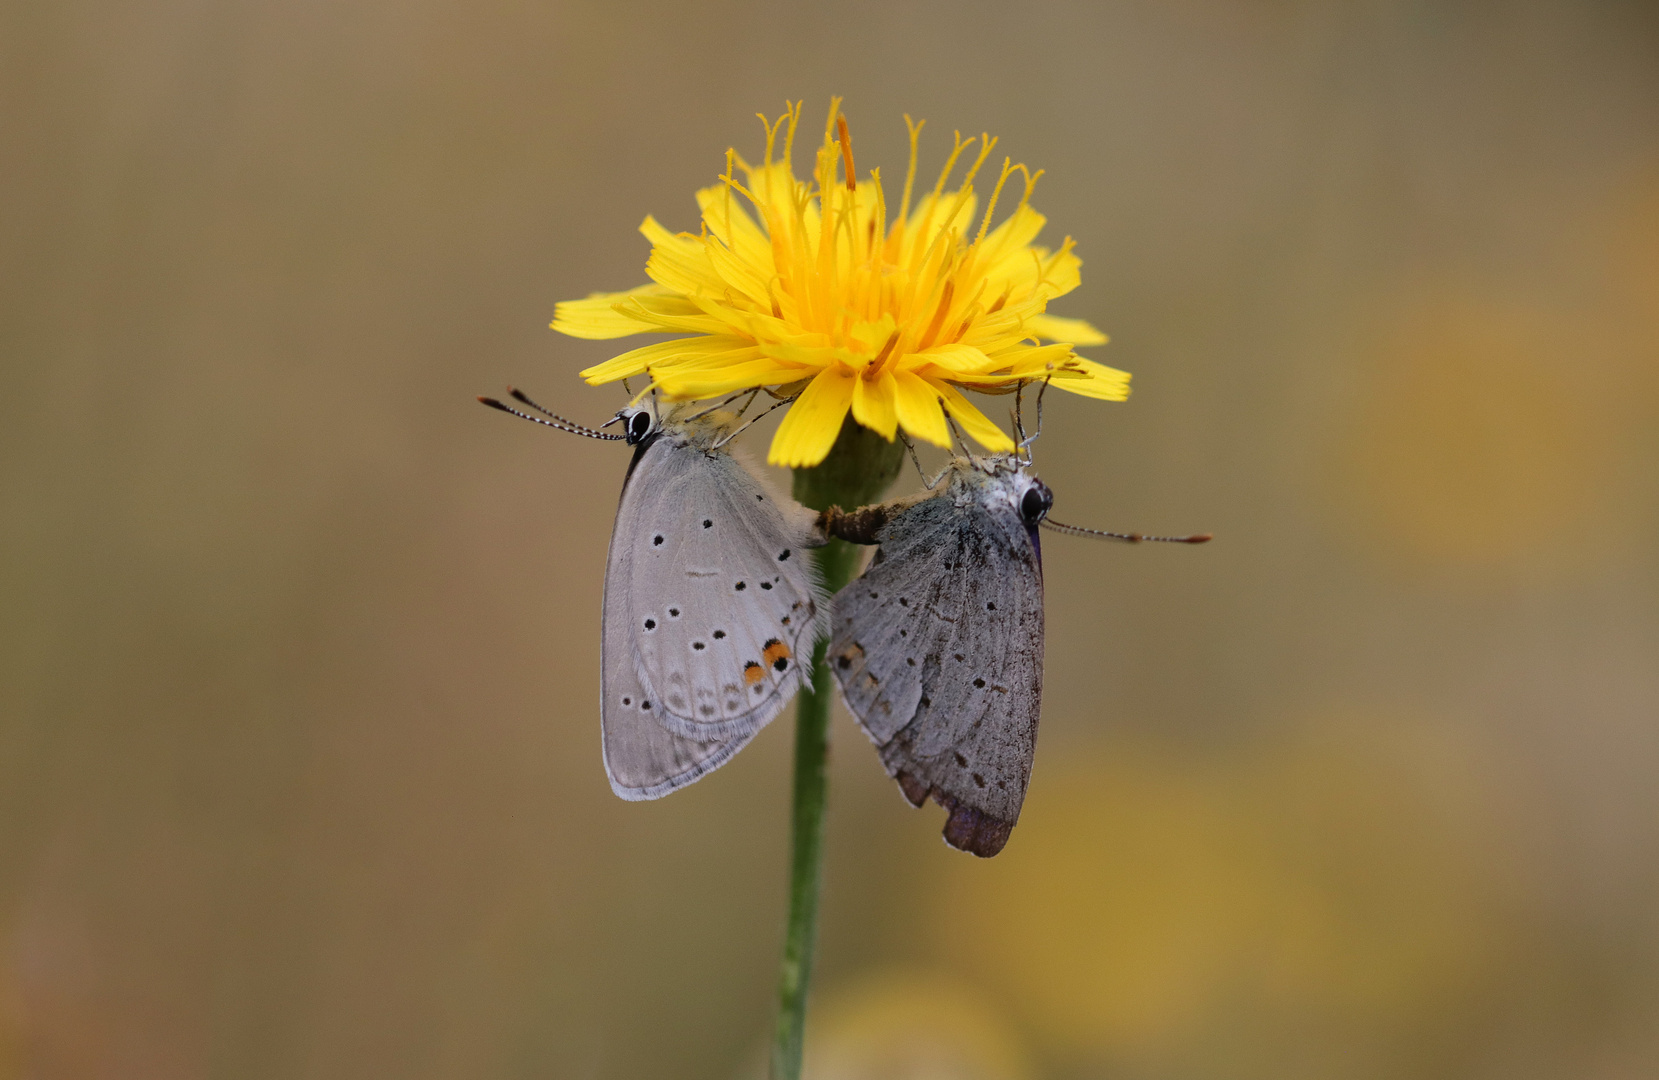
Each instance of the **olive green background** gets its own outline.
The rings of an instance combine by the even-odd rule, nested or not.
[[[1093,356],[1136,375],[1126,405],[1053,395],[1037,459],[1061,520],[1117,529],[1214,531],[1208,548],[1131,548],[1049,536],[1047,701],[1032,793],[1006,853],[983,864],[943,848],[938,809],[909,810],[846,715],[836,718],[825,912],[809,1070],[816,1079],[1641,1078],[1659,1071],[1659,29],[1647,4],[1158,2],[1104,4],[296,2],[54,0],[0,10],[0,1078],[735,1078],[758,1075],[783,924],[789,723],[777,723],[722,772],[658,804],[624,805],[607,790],[598,751],[598,620],[604,551],[627,452],[489,414],[472,400],[512,382],[587,423],[620,406],[621,390],[584,388],[573,372],[627,345],[565,340],[546,329],[554,301],[642,282],[644,214],[686,229],[729,144],[758,154],[761,112],[804,97],[810,134],[842,93],[861,169],[902,177],[905,111],[926,119],[924,174],[960,127],[1047,171],[1035,203],[1084,258],[1083,287],[1054,306],[1113,335]]]

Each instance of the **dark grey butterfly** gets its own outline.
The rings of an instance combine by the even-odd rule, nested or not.
[[[869,569],[835,596],[829,654],[845,700],[911,804],[920,806],[930,795],[951,812],[943,833],[949,845],[987,858],[1001,850],[1019,816],[1033,761],[1042,689],[1043,581],[1037,528],[1053,501],[1048,489],[1014,456],[954,460],[935,488],[919,497],[858,511],[832,532],[850,539],[874,539],[881,545]]]
[[[912,806],[931,797],[950,811],[943,835],[949,846],[987,858],[1001,851],[1019,817],[1032,768],[1041,702],[1043,646],[1043,579],[1039,531],[1052,504],[1052,494],[1019,455],[997,455],[986,458],[955,458],[929,492],[846,514],[832,508],[819,520],[831,535],[880,547],[866,572],[835,595],[829,656],[846,702]],[[1136,541],[1143,539],[1201,542],[1209,537],[1154,537],[1104,532],[1046,522],[1062,531]]]

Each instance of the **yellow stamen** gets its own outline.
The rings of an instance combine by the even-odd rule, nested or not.
[[[909,161],[899,216],[896,223],[901,229],[907,220],[917,165],[919,136],[926,120],[913,123],[909,115],[905,114],[904,118],[906,123],[909,137]]]
[[[729,245],[732,236],[731,195],[734,179],[733,174],[736,155],[735,148],[728,148],[727,152],[726,171],[721,178],[724,182],[723,203],[725,214],[726,241]]]
[[[786,135],[784,153],[781,160],[786,167],[792,163],[792,147],[798,122],[802,112],[804,101],[797,101],[788,114],[789,123]]]
[[[1025,169],[1021,164],[1020,169],[1026,172],[1025,190],[1018,208],[1023,209],[1028,205],[1038,181],[1047,170],[1038,169],[1033,173]]]
[[[856,175],[848,125],[844,116],[837,118],[837,125],[843,160],[845,184],[849,192],[856,190]]]
[[[1002,172],[989,200],[980,228],[975,241],[976,245],[984,240],[1002,189],[1010,175],[1017,169],[1023,169],[1025,166],[1011,167],[1011,159],[1006,157]]]
[[[866,370],[866,377],[877,369],[886,360],[893,350],[900,337],[901,331],[894,330],[878,354]]]
[[[824,137],[824,143],[827,145],[833,141],[833,136],[839,114],[839,108],[843,98],[836,96],[832,96],[828,115],[826,121],[826,125]]]
[[[775,123],[769,120],[764,113],[755,114],[762,122],[766,135],[766,142],[764,160],[764,167],[770,168],[774,156],[776,137],[787,114],[788,106],[786,102],[786,114],[781,114]]]
[[[869,236],[869,263],[872,269],[879,272],[883,246],[877,239],[885,237],[885,221],[886,209],[879,167],[872,170],[871,181],[875,189],[876,203]]]
[[[976,140],[972,136],[964,142],[961,138],[959,130],[953,134],[955,138],[955,146],[944,167],[936,184],[933,194],[936,200],[942,196],[948,178],[962,152]]]
[[[946,280],[943,286],[941,298],[936,309],[933,317],[919,341],[919,349],[926,349],[935,343],[936,336],[948,313],[954,292],[954,281]]]
[[[949,216],[941,228],[947,228],[966,205],[973,193],[972,181],[998,140],[983,134],[981,151],[965,177]]]

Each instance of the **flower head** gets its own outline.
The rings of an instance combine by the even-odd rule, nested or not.
[[[800,102],[766,125],[766,159],[751,166],[730,150],[720,184],[698,191],[702,234],[672,234],[648,216],[640,229],[653,246],[646,269],[651,285],[558,304],[552,328],[573,336],[600,340],[642,333],[694,334],[632,350],[580,373],[593,385],[645,373],[658,391],[672,398],[705,398],[762,386],[798,396],[775,435],[768,460],[791,468],[816,464],[826,457],[849,409],[858,423],[892,440],[898,429],[939,446],[951,445],[946,414],[989,450],[1012,450],[1012,440],[963,396],[959,387],[997,394],[1034,381],[1109,401],[1127,398],[1129,375],[1077,356],[1073,348],[1108,340],[1087,322],[1047,315],[1047,303],[1078,286],[1080,262],[1068,237],[1055,252],[1033,244],[1046,219],[1029,205],[1039,175],[1005,160],[981,217],[973,183],[997,141],[984,135],[958,189],[946,190],[951,174],[976,141],[959,137],[934,188],[912,201],[920,123],[910,123],[910,161],[898,209],[888,209],[878,169],[858,180],[847,125],[834,98],[810,184],[794,177],[790,154],[801,111]],[[1014,212],[992,229],[997,203],[1016,176],[1024,188]]]

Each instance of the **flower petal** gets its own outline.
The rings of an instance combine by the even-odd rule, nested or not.
[[[941,447],[950,448],[950,437],[937,390],[914,371],[900,369],[894,373],[895,391],[895,410],[898,423],[911,435]]]
[[[1107,336],[1084,320],[1041,314],[1027,320],[1025,328],[1030,335],[1056,342],[1064,342],[1074,345],[1102,345],[1108,342]]]
[[[995,366],[990,371],[975,373],[936,372],[940,376],[962,385],[978,387],[997,385],[1015,381],[1041,380],[1062,370],[1065,364],[1076,358],[1071,346],[1063,343],[1045,346],[1017,345],[1006,348],[992,358]]]
[[[937,346],[907,354],[903,359],[905,366],[914,369],[930,364],[952,373],[981,373],[998,366],[979,348],[958,343]]]
[[[591,385],[599,385],[638,374],[650,366],[669,364],[681,359],[702,357],[752,346],[752,342],[741,338],[711,335],[662,342],[632,350],[578,373]]]
[[[739,351],[750,356],[747,360],[734,353],[728,363],[720,365],[685,364],[667,368],[652,368],[651,372],[657,385],[673,398],[705,398],[758,387],[784,385],[815,373],[813,369],[784,364],[762,357],[757,349]]]
[[[852,399],[855,376],[844,367],[838,365],[825,369],[816,376],[790,408],[775,434],[768,456],[769,463],[794,468],[818,464],[825,458],[836,440]]]
[[[949,384],[939,380],[928,380],[942,400],[944,407],[969,435],[987,449],[996,452],[1012,452],[1015,448],[1014,441]]]
[[[772,252],[770,241],[746,210],[744,198],[723,183],[696,191],[696,196],[702,216],[710,232],[746,262],[769,266]]]
[[[616,310],[616,305],[651,297],[654,304],[683,306],[683,314],[696,314],[698,309],[690,301],[673,295],[659,284],[652,282],[623,292],[595,293],[582,300],[562,301],[556,304],[551,329],[574,337],[593,340],[609,339],[645,332],[653,332],[656,328],[639,320],[629,313]]]
[[[711,238],[704,243],[705,255],[714,270],[726,285],[725,292],[729,301],[741,298],[757,309],[764,309],[770,302],[766,283],[773,275],[770,258],[762,266],[752,263],[727,248],[717,240]]]
[[[986,271],[988,275],[996,275],[998,270],[997,262],[1008,257],[1028,260],[1023,251],[1036,237],[1046,223],[1046,218],[1025,203],[986,236],[983,249],[989,259],[994,260],[987,264]]]
[[[636,332],[719,334],[731,334],[734,328],[726,321],[706,313],[700,305],[690,298],[671,297],[667,298],[629,298],[616,305],[617,313],[633,318],[640,327]]]
[[[998,311],[978,314],[959,338],[960,343],[995,350],[1023,340],[1032,335],[1024,327],[1030,316],[1029,308],[1041,306],[1027,301],[1017,304],[1011,303]]]
[[[895,436],[898,424],[895,406],[895,385],[892,373],[883,373],[873,378],[861,375],[854,380],[851,408],[854,418],[862,425],[891,441]]]
[[[1049,299],[1065,295],[1077,287],[1081,280],[1080,272],[1081,260],[1073,253],[1070,237],[1059,251],[1046,259],[1043,264],[1042,287]]]
[[[1130,392],[1130,373],[1111,368],[1082,358],[1074,357],[1059,368],[1054,374],[1052,381],[1054,387],[1085,396],[1103,400],[1120,401],[1126,400]]]
[[[720,295],[727,286],[710,264],[702,240],[689,234],[671,234],[652,217],[648,216],[640,227],[640,231],[653,244],[646,268],[647,275],[670,291],[688,295],[710,294]]]

